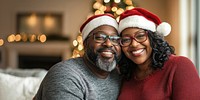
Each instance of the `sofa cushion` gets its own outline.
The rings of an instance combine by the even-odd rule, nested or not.
[[[33,97],[36,93],[43,78],[35,77],[21,77],[8,74],[2,73],[0,73],[0,100],[32,100]]]
[[[0,69],[0,72],[3,73],[10,74],[15,76],[24,77],[44,77],[46,75],[47,71],[48,70],[42,69],[23,69],[15,68],[17,69],[12,68],[9,68],[5,69]]]

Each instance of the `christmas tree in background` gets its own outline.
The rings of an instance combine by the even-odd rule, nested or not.
[[[93,15],[96,15],[100,14],[109,13],[115,16],[115,17],[118,22],[119,18],[119,15],[125,11],[126,10],[131,9],[135,6],[132,0],[94,0],[92,7]],[[82,56],[84,54],[83,50],[84,48],[83,46],[82,35],[83,34],[79,33],[76,39],[76,40],[73,41],[73,45],[74,47],[72,55],[73,58]],[[93,16],[91,15],[87,17]]]
[[[79,57],[83,55],[84,54],[84,50],[82,49],[84,49],[83,44],[82,35],[83,34],[79,33],[76,39],[76,40],[73,41],[73,44],[74,48],[72,54],[72,58]]]
[[[93,4],[93,11],[96,16],[98,14],[109,13],[115,16],[116,19],[119,19],[119,15],[124,12],[124,11],[128,9],[132,9],[134,7],[133,2],[132,0],[95,0],[95,2]]]

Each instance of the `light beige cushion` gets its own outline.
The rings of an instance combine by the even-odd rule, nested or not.
[[[10,74],[15,76],[24,77],[44,77],[46,75],[47,71],[48,70],[42,69],[23,69],[15,68],[17,69],[11,68],[1,69],[0,67],[0,72],[3,73]]]
[[[10,75],[11,74],[0,73],[0,100],[32,100],[33,97],[36,93],[42,80],[42,78],[34,77],[21,77]]]

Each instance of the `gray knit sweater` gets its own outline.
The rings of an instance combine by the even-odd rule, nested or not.
[[[116,100],[119,92],[120,86],[120,79],[119,75],[116,70],[112,72],[111,73],[106,79],[101,79],[94,75],[86,66],[83,61],[83,58],[74,58],[76,59],[72,59],[65,61],[61,62],[53,66],[49,71],[42,82],[38,91],[35,97],[36,100]]]

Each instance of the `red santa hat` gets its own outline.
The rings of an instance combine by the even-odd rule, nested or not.
[[[119,29],[118,30],[120,34],[124,29],[125,29],[129,27],[136,27],[152,31],[153,32],[159,32],[157,33],[164,35],[162,36],[166,36],[171,32],[171,28],[170,24],[169,24],[165,22],[161,22],[161,20],[154,14],[142,8],[134,7],[136,8],[130,9],[132,10],[127,10],[120,15],[119,25]]]
[[[95,15],[87,19],[83,24],[80,29],[80,30],[82,34],[83,41],[84,41],[91,31],[98,27],[102,25],[109,25],[113,27],[117,30],[118,30],[118,24],[116,20],[113,15],[109,14],[98,14],[100,15]]]

